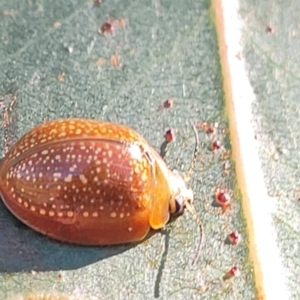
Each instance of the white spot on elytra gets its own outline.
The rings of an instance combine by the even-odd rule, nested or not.
[[[68,211],[67,214],[68,217],[73,217],[74,215],[73,211]]]
[[[69,174],[69,175],[65,177],[64,181],[67,182],[71,182],[72,180],[72,174]]]
[[[84,176],[86,175],[81,174],[79,177],[79,178],[83,184],[86,184],[88,181],[86,177]]]
[[[43,155],[47,155],[49,151],[48,150],[44,150],[40,153]]]
[[[130,155],[132,159],[141,160],[142,158],[142,153],[140,148],[137,144],[131,143],[128,149],[128,150],[130,153]]]
[[[74,165],[69,168],[70,172],[74,172],[77,167],[78,166]]]

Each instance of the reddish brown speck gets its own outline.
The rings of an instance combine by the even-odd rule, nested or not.
[[[117,19],[110,18],[110,19],[104,22],[98,31],[99,33],[105,36],[111,34],[116,30],[114,29],[121,27],[125,27],[127,23],[127,20],[125,19],[121,19],[117,20]]]
[[[236,231],[233,232],[228,235],[228,240],[229,240],[231,244],[236,245],[240,242],[241,238],[239,233]]]
[[[100,29],[99,32],[100,33],[104,35],[112,34],[114,30],[114,27],[112,22],[110,21],[108,21],[104,23],[103,24]]]
[[[266,30],[267,33],[274,34],[275,32],[275,28],[272,26],[271,25],[267,25]]]
[[[230,197],[229,197],[228,193],[222,192],[220,192],[217,197],[217,198],[220,203],[224,203],[224,204],[229,202],[230,201]]]
[[[218,126],[218,123],[212,124],[210,124],[206,122],[199,122],[196,127],[199,128],[203,129],[206,133],[211,134],[216,134]]]
[[[225,189],[221,189],[217,188],[215,192],[215,199],[218,204],[225,210],[229,207],[230,207],[230,204],[231,198],[227,190]]]
[[[239,271],[239,270],[237,266],[232,267],[225,275],[224,274],[223,280],[227,280],[235,276],[238,276],[240,272]]]
[[[216,128],[211,126],[209,126],[206,131],[208,133],[215,133],[216,132]]]
[[[165,138],[167,143],[174,142],[175,140],[175,131],[172,129],[168,129],[165,134]]]
[[[168,99],[166,100],[165,100],[162,106],[162,108],[166,108],[165,109],[173,107],[174,101],[172,99]]]
[[[222,147],[222,145],[221,141],[217,140],[213,142],[212,145],[212,149],[213,151],[218,150]]]

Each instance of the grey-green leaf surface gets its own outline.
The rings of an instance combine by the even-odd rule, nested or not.
[[[241,1],[241,9],[240,13],[245,23],[244,37],[245,47],[244,51],[249,71],[249,75],[257,100],[253,108],[255,122],[257,130],[257,136],[260,141],[260,155],[265,176],[265,180],[269,195],[273,197],[276,208],[273,218],[277,235],[278,242],[287,279],[287,283],[292,299],[300,299],[299,276],[300,271],[299,248],[300,237],[299,232],[300,221],[299,196],[299,177],[300,173],[299,164],[299,149],[300,145],[299,128],[299,122],[300,104],[299,99],[300,89],[299,38],[300,34],[299,25],[299,16],[300,6],[298,1]]]
[[[17,299],[22,296],[59,295],[77,299],[255,299],[255,294],[251,264],[248,259],[247,236],[234,176],[234,168],[230,161],[228,175],[224,173],[222,151],[211,152],[210,145],[213,139],[220,139],[228,151],[230,145],[227,134],[227,122],[223,112],[223,93],[216,35],[210,13],[210,2],[204,0],[104,1],[98,4],[91,1],[5,0],[0,3],[2,15],[0,19],[0,95],[7,105],[13,95],[17,98],[14,140],[43,120],[67,117],[81,117],[112,121],[128,125],[140,132],[158,152],[164,140],[164,131],[169,128],[176,129],[176,141],[167,146],[166,160],[170,168],[175,168],[184,173],[188,170],[195,144],[194,134],[190,124],[205,121],[219,124],[218,134],[214,136],[200,130],[199,154],[190,183],[195,195],[195,206],[204,226],[205,238],[199,261],[191,266],[199,235],[197,227],[191,216],[187,213],[147,240],[139,244],[108,247],[83,247],[56,242],[33,231],[12,217],[1,202],[0,221],[0,299]],[[224,213],[214,205],[214,191],[219,185],[232,191],[232,208]],[[120,20],[113,33],[104,35],[97,31],[106,20]],[[233,230],[239,231],[243,238],[241,243],[235,246],[225,243],[226,237]],[[236,265],[241,271],[241,275],[226,281],[222,279],[228,270]],[[174,99],[174,106],[168,109],[159,109],[165,99]]]

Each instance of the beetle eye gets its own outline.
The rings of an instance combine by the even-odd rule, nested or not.
[[[184,212],[185,206],[184,202],[182,197],[178,197],[180,198],[175,198],[175,202],[176,208],[175,214],[182,214]]]

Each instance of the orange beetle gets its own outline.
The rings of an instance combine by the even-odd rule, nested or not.
[[[157,152],[149,146],[145,139],[132,129],[118,124],[82,119],[62,119],[45,123],[36,127],[23,136],[6,154],[0,165],[0,194],[6,206],[20,220],[34,229],[48,236],[62,241],[86,245],[109,245],[140,241],[147,235],[151,228],[156,230],[165,226],[172,214],[180,213],[186,206],[190,209],[193,198],[193,191],[186,187],[184,180],[175,172],[170,170]]]

